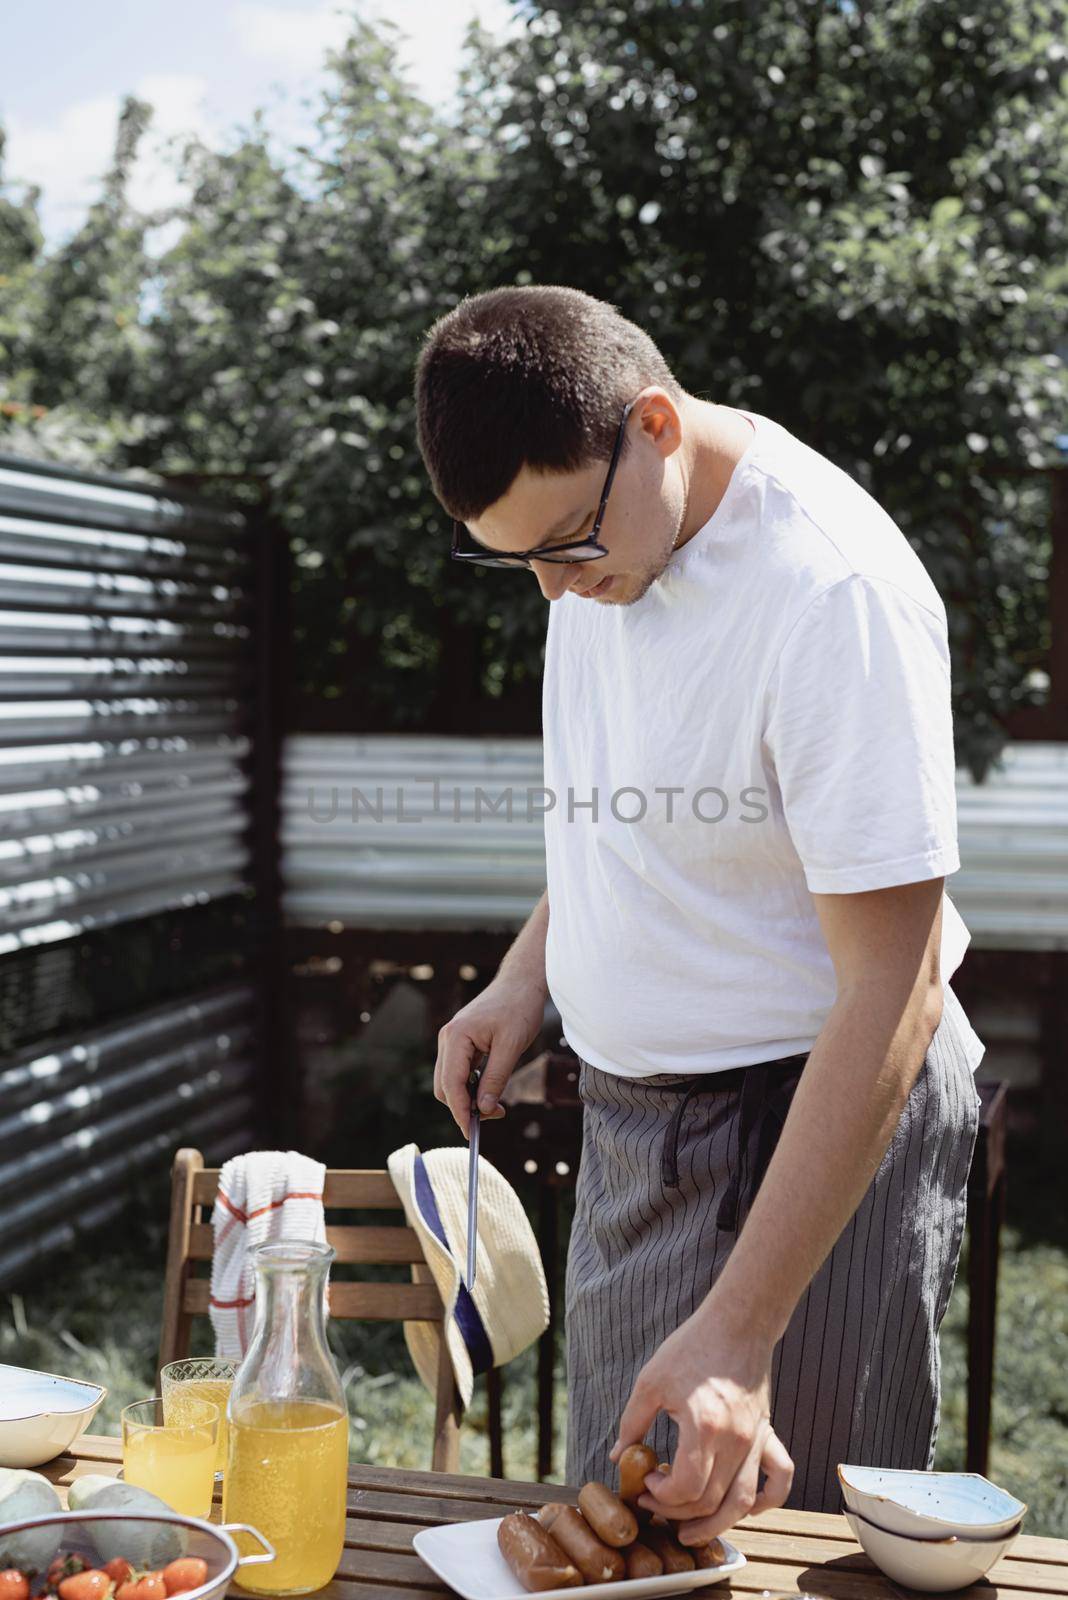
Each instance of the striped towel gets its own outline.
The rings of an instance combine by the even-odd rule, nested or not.
[[[279,1239],[325,1242],[325,1219],[322,1199],[326,1166],[295,1151],[258,1151],[230,1158],[221,1168],[218,1195],[213,1208],[213,1253],[210,1288],[210,1312],[218,1359],[240,1361],[247,1350],[254,1323],[255,1273],[248,1255],[255,1245]]]

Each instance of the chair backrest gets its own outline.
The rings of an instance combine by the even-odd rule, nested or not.
[[[409,1265],[412,1281],[391,1283],[331,1281],[330,1316],[359,1320],[444,1322],[444,1306],[415,1231],[405,1225],[330,1225],[331,1210],[402,1211],[401,1202],[388,1171],[371,1169],[329,1169],[326,1175],[323,1198],[327,1217],[327,1240],[335,1250],[337,1264]],[[188,1355],[193,1316],[208,1314],[210,1265],[213,1252],[213,1229],[205,1214],[217,1197],[220,1169],[206,1167],[198,1149],[178,1149],[173,1165],[169,1231],[159,1366]],[[443,1337],[437,1377],[432,1466],[435,1471],[458,1472],[460,1408],[452,1368]]]

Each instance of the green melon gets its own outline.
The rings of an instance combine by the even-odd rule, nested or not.
[[[0,1568],[16,1568],[24,1572],[42,1572],[49,1566],[58,1548],[64,1531],[61,1523],[8,1532],[10,1525],[26,1520],[40,1518],[62,1511],[60,1497],[51,1482],[39,1473],[21,1469],[0,1469]]]
[[[85,1524],[86,1536],[97,1550],[101,1563],[122,1556],[136,1567],[158,1569],[187,1552],[186,1530],[174,1523],[116,1519]],[[105,1475],[88,1475],[74,1480],[67,1495],[71,1511],[84,1513],[90,1511],[127,1512],[150,1515],[171,1515],[171,1508],[149,1491]]]

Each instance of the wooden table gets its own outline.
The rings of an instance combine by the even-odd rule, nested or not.
[[[576,1490],[544,1484],[353,1465],[350,1469],[346,1542],[338,1575],[320,1594],[324,1600],[440,1600],[451,1593],[410,1549],[413,1536],[420,1528],[455,1521],[499,1516],[509,1509],[537,1507],[550,1498],[575,1502]],[[897,1600],[913,1594],[881,1576],[853,1540],[843,1516],[780,1510],[743,1521],[728,1537],[748,1556],[748,1567],[713,1591],[715,1595],[823,1596],[830,1600]],[[1049,1600],[1050,1596],[1068,1597],[1068,1541],[1021,1535],[1009,1556],[992,1570],[991,1580],[955,1593],[955,1600]],[[120,1440],[86,1434],[71,1453],[40,1469],[61,1488],[85,1473],[116,1473],[121,1463]],[[235,1599],[244,1593],[232,1587]]]

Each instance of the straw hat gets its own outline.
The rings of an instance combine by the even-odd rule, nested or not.
[[[479,1156],[478,1225],[475,1286],[470,1295],[462,1279],[466,1259],[468,1152],[465,1146],[445,1147],[422,1153],[413,1142],[390,1154],[387,1165],[409,1223],[418,1236],[445,1309],[445,1337],[463,1407],[470,1405],[474,1375],[505,1364],[539,1338],[550,1321],[548,1291],[536,1240],[516,1191],[488,1161]],[[417,1372],[431,1395],[435,1395],[441,1323],[405,1322],[405,1338]],[[413,1279],[421,1270],[413,1265]]]

